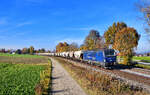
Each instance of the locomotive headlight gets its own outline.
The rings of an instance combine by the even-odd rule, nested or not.
[[[104,59],[104,62],[106,62],[106,59]]]

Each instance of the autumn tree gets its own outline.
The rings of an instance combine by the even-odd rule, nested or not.
[[[66,42],[62,43],[60,42],[56,47],[56,52],[63,52],[68,51],[69,47],[68,48],[69,44]]]
[[[73,42],[73,44],[72,42],[69,46],[69,51],[77,51],[78,49],[78,44]]]
[[[62,43],[60,42],[56,47],[56,52],[62,52],[73,51],[77,51],[78,49],[78,45],[75,43],[68,44],[67,42]]]
[[[124,28],[128,26],[123,22],[116,22],[118,23],[113,23],[113,25],[108,28],[108,29],[104,34],[105,41],[105,45],[108,47],[113,46],[113,45],[115,41],[115,37],[117,32],[118,32]]]
[[[134,48],[137,47],[140,36],[134,28],[131,28],[127,26],[124,22],[116,22],[118,23],[113,23],[113,25],[108,28],[108,29],[104,34],[105,42],[106,46],[110,48],[110,47],[120,52],[118,53],[122,55],[120,56],[124,56],[124,64],[129,64],[131,60]]]
[[[28,54],[29,53],[28,48],[23,48],[22,51],[23,54]]]
[[[88,50],[88,49],[85,45],[81,45],[79,49],[82,50]]]
[[[84,44],[81,48],[80,46],[80,49],[84,48],[82,49],[92,50],[96,50],[102,48],[103,44],[101,42],[102,38],[99,33],[99,32],[95,30],[91,30],[88,36],[85,38]]]
[[[119,51],[122,56],[124,56],[124,60],[123,63],[128,65],[130,64],[133,52],[133,50],[136,46],[137,47],[139,39],[140,39],[140,36],[134,28],[126,27],[128,28],[124,28],[116,33],[115,36],[113,47],[114,49]]]
[[[66,42],[63,43],[62,51],[66,51],[64,52],[69,51],[69,44]]]
[[[88,50],[92,50],[96,49],[96,45],[95,40],[91,39],[86,39],[86,43],[85,46],[86,46]]]
[[[30,54],[33,54],[34,52],[34,47],[32,46],[30,46],[29,50]]]
[[[56,47],[56,52],[62,52],[63,43],[60,42]]]

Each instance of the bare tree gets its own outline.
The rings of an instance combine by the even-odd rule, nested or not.
[[[145,28],[146,32],[150,35],[150,0],[140,0],[137,4],[136,2],[136,7],[137,7],[139,11],[143,13],[143,18],[146,23],[146,27]]]

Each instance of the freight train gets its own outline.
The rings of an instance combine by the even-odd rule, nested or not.
[[[83,61],[87,63],[100,66],[106,68],[110,68],[115,65],[116,65],[117,61],[116,62],[116,57],[115,50],[111,49],[102,49],[104,50],[92,51],[82,51],[82,50],[80,51],[76,51],[72,52],[74,51],[68,52],[54,53],[50,53],[47,55],[60,57],[67,58],[81,61],[83,62]]]

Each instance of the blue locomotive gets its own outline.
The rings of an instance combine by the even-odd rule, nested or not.
[[[116,62],[116,58],[115,51],[112,49],[103,49],[105,50],[93,51],[85,51],[83,54],[83,60],[88,62],[89,63],[90,63],[102,66],[103,67],[109,67],[113,66]]]

